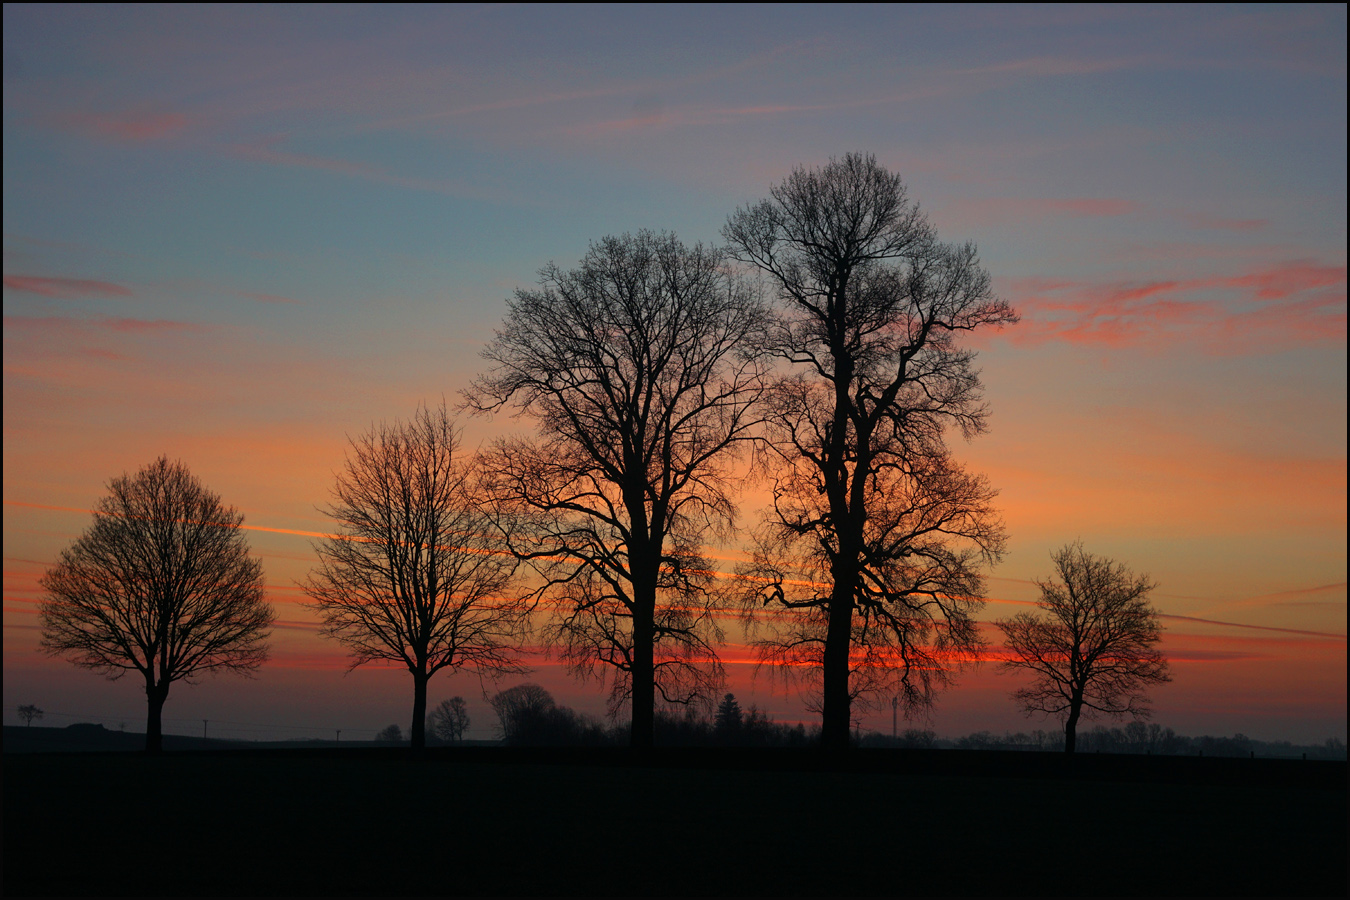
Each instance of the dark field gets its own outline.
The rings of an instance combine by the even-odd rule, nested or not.
[[[1056,754],[943,751],[858,751],[845,766],[831,766],[800,752],[661,751],[641,761],[623,753],[454,748],[412,758],[406,750],[237,751],[169,754],[156,758],[117,753],[4,755],[4,894],[33,895],[822,895],[1342,895],[1346,893],[1347,833],[1346,763],[1086,756],[1068,762]]]

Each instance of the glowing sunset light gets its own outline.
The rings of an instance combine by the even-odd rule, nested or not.
[[[109,480],[163,455],[180,461],[238,511],[277,613],[268,662],[250,680],[204,680],[169,700],[165,719],[233,721],[348,735],[406,721],[406,688],[393,668],[352,671],[301,588],[336,526],[324,513],[354,435],[443,399],[452,411],[477,375],[516,289],[537,290],[542,266],[572,269],[597,239],[651,229],[719,247],[728,218],[793,172],[857,150],[898,175],[944,242],[970,243],[1019,323],[957,338],[977,355],[990,429],[968,441],[948,433],[953,460],[988,481],[1009,542],[975,618],[987,647],[949,658],[964,665],[923,726],[944,734],[1057,727],[1017,712],[995,622],[1034,608],[1054,550],[1072,541],[1151,576],[1174,680],[1153,692],[1155,722],[1178,731],[1315,742],[1346,737],[1347,512],[1346,7],[783,7],[769,21],[754,7],[424,7],[250,8],[5,5],[4,14],[4,707],[7,726],[26,703],[86,721],[139,721],[145,698],[130,678],[113,684],[38,651],[39,578],[86,528]],[[705,610],[726,638],[717,649],[732,693],[783,721],[818,722],[799,684],[761,667],[734,590],[772,581],[745,574],[773,488],[744,455],[723,473],[740,510],[729,532],[697,536],[716,602]],[[533,674],[496,683],[457,674],[431,686],[433,703],[458,694],[469,701],[472,739],[494,735],[485,694],[532,679],[572,709],[603,717],[609,682],[575,680],[537,630],[528,645]],[[466,452],[531,432],[528,419],[459,414]],[[828,594],[827,575],[802,567],[789,586]],[[857,723],[890,733],[889,704]],[[756,627],[772,630],[790,619],[767,605]]]

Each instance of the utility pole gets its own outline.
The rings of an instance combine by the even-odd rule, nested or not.
[[[340,742],[340,739],[341,729],[337,729],[335,730],[336,734],[335,742]]]
[[[898,696],[893,696],[891,706],[892,704],[893,716],[893,732],[892,736],[894,740],[898,738]]]
[[[207,727],[208,719],[203,719],[203,738],[205,739],[207,736]]]

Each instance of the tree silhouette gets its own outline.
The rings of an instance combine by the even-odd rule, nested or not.
[[[327,514],[337,522],[339,532],[314,544],[320,563],[301,585],[322,617],[321,634],[339,640],[351,653],[350,669],[378,659],[401,664],[413,675],[414,691],[411,742],[415,749],[424,747],[428,680],[439,670],[466,667],[491,676],[528,671],[518,658],[530,604],[513,594],[516,559],[502,550],[493,520],[478,491],[476,466],[462,457],[459,436],[443,405],[434,411],[421,407],[410,422],[374,428],[351,442],[345,469],[339,474]]]
[[[162,749],[162,710],[172,683],[223,670],[251,675],[267,658],[266,640],[276,615],[265,599],[261,563],[252,557],[241,529],[244,516],[222,502],[181,464],[161,457],[135,474],[112,479],[108,496],[99,501],[92,526],[61,554],[60,560],[39,579],[47,598],[40,604],[41,648],[50,655],[67,657],[77,666],[103,672],[113,681],[134,670],[144,678],[148,707],[146,750],[153,753]]]
[[[925,708],[965,657],[982,643],[972,616],[982,603],[982,566],[1000,559],[1006,536],[991,503],[996,493],[982,476],[970,474],[953,461],[944,442],[945,429],[955,425],[967,439],[984,431],[987,414],[972,354],[955,343],[960,333],[1017,321],[1011,307],[994,297],[973,245],[943,245],[899,180],[868,156],[852,154],[816,170],[797,169],[762,202],[735,212],[722,232],[736,258],[761,268],[777,289],[781,313],[766,348],[795,371],[777,380],[766,394],[767,440],[771,450],[773,506],[745,576],[744,609],[752,622],[766,605],[778,609],[772,633],[756,642],[762,659],[792,676],[818,678],[823,745],[834,750],[848,746],[851,705],[899,695],[909,711]]]
[[[742,723],[742,710],[733,693],[727,693],[717,708],[714,720],[714,727],[717,732],[724,735],[734,734],[740,730]]]
[[[376,741],[396,744],[402,743],[403,738],[400,726],[397,724],[391,724],[376,734]]]
[[[1165,657],[1155,646],[1161,639],[1162,628],[1158,611],[1147,603],[1147,596],[1157,585],[1144,575],[1135,576],[1123,564],[1087,553],[1078,541],[1051,554],[1060,580],[1037,581],[1041,591],[1040,608],[1047,616],[1024,612],[996,623],[1005,635],[1009,657],[1000,664],[1005,671],[1030,670],[1036,677],[1032,685],[1017,690],[1013,696],[1028,714],[1039,713],[1064,717],[1065,753],[1075,752],[1078,719],[1098,713],[1114,717],[1146,718],[1151,714],[1145,688],[1171,681]]]
[[[483,413],[510,407],[537,423],[539,439],[500,441],[490,455],[494,498],[526,525],[508,545],[543,576],[539,595],[555,602],[556,616],[546,635],[572,670],[582,676],[612,673],[611,712],[631,699],[631,742],[638,747],[652,744],[655,698],[676,704],[714,697],[723,676],[713,645],[721,636],[710,611],[715,585],[701,543],[729,527],[734,513],[727,472],[739,445],[750,437],[761,372],[752,350],[762,343],[763,312],[752,291],[729,271],[721,252],[698,245],[688,248],[671,235],[643,232],[593,243],[578,269],[565,272],[551,264],[541,271],[541,289],[517,291],[504,324],[482,356],[495,366],[465,393],[466,406]]]
[[[469,726],[470,720],[464,697],[457,696],[441,702],[430,714],[428,720],[429,731],[438,739],[447,742],[459,742]]]
[[[36,719],[40,720],[44,715],[44,711],[34,705],[22,705],[18,707],[18,715],[25,720],[26,725],[30,727],[33,720]]]

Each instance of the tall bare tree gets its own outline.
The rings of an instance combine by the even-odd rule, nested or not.
[[[514,593],[517,560],[502,549],[493,518],[479,490],[477,467],[460,449],[460,436],[443,405],[432,411],[422,406],[411,421],[379,426],[352,440],[344,471],[339,474],[327,514],[337,522],[339,532],[314,544],[320,563],[302,584],[323,619],[322,634],[340,641],[351,653],[351,668],[380,659],[405,666],[413,676],[414,697],[410,736],[413,748],[424,748],[428,680],[439,670],[467,668],[491,676],[529,671],[518,657],[531,604]]]
[[[1000,666],[1006,671],[1031,671],[1035,676],[1033,683],[1012,695],[1027,712],[1059,716],[1064,720],[1065,752],[1074,753],[1077,727],[1080,717],[1102,714],[1118,719],[1128,715],[1141,720],[1151,715],[1146,688],[1171,681],[1165,656],[1156,647],[1163,633],[1158,611],[1147,602],[1147,595],[1158,586],[1147,575],[1135,575],[1123,564],[1086,552],[1078,541],[1051,554],[1060,580],[1037,581],[1042,593],[1039,605],[1046,616],[1025,612],[996,623],[1004,634],[1009,655]]]
[[[98,502],[92,526],[61,554],[60,560],[39,580],[47,595],[39,607],[42,649],[50,655],[68,657],[76,666],[101,671],[113,681],[134,670],[143,677],[148,705],[146,751],[157,752],[162,748],[162,710],[173,681],[191,682],[202,673],[228,671],[249,675],[267,659],[266,641],[276,614],[265,600],[261,562],[251,556],[242,530],[244,516],[209,490],[181,463],[161,457],[132,476],[122,475],[109,482],[109,495]]]
[[[503,326],[483,355],[494,367],[465,393],[465,405],[481,413],[510,408],[536,422],[539,438],[502,441],[491,455],[495,498],[528,522],[529,542],[512,541],[512,549],[544,576],[540,594],[557,603],[550,636],[565,662],[582,675],[612,674],[611,711],[631,699],[631,742],[638,747],[652,744],[656,696],[671,704],[714,697],[723,674],[712,643],[721,638],[710,607],[715,585],[701,545],[730,526],[735,510],[729,487],[736,451],[751,433],[762,371],[753,348],[762,345],[763,310],[752,290],[729,271],[721,252],[699,245],[688,248],[671,235],[643,232],[594,243],[578,269],[566,272],[551,264],[542,270],[539,290],[517,290]]]
[[[958,334],[1017,321],[1011,307],[994,296],[973,245],[943,245],[900,181],[869,156],[850,154],[817,170],[797,169],[762,202],[736,211],[722,231],[734,257],[761,269],[777,289],[781,317],[767,342],[772,354],[796,371],[778,380],[768,394],[768,443],[774,454],[773,506],[750,567],[743,600],[752,619],[764,605],[779,607],[778,626],[758,642],[762,660],[819,678],[823,743],[832,750],[847,747],[852,703],[896,692],[911,710],[927,706],[963,657],[981,644],[972,616],[982,603],[981,565],[998,561],[1006,541],[987,481],[954,463],[944,443],[944,430],[955,426],[967,439],[985,430],[987,413],[972,353],[957,346]]]

